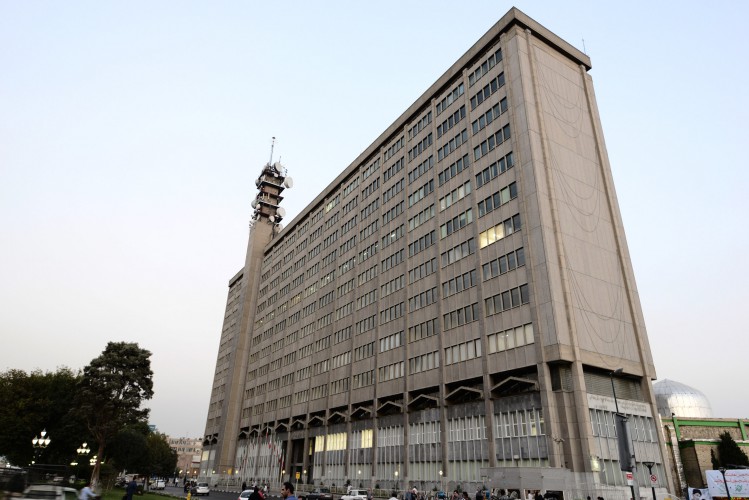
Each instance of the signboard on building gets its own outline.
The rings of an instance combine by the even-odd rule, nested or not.
[[[728,487],[728,492],[732,498],[749,496],[749,469],[733,469],[725,471],[725,481],[722,473],[717,470],[709,470],[705,471],[708,485],[708,489],[711,497],[727,497],[726,490],[726,484]]]

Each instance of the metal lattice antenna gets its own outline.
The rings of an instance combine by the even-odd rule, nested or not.
[[[269,165],[272,165],[273,151],[274,149],[275,137],[272,137],[272,141],[270,154]]]

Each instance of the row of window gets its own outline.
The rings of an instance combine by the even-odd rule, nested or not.
[[[487,99],[499,89],[505,85],[505,77],[503,72],[493,79],[482,89],[470,99],[471,109],[472,111],[485,100]]]
[[[434,287],[409,298],[408,301],[409,313],[425,307],[434,303],[438,300],[437,288]]]
[[[473,221],[473,213],[471,207],[468,210],[457,215],[440,226],[440,238],[444,238],[465,227]]]
[[[382,245],[381,247],[383,250],[403,237],[405,233],[403,224],[401,224],[384,236],[382,238]]]
[[[534,343],[533,328],[532,324],[529,323],[524,325],[488,335],[488,352],[491,353],[501,352],[510,349]]]
[[[432,154],[414,168],[408,173],[408,183],[411,183],[423,175],[427,172],[433,167],[434,163],[434,159],[433,155]]]
[[[460,173],[464,170],[468,168],[470,164],[468,155],[467,154],[458,159],[448,167],[444,170],[438,174],[438,185],[441,186],[446,182]]]
[[[445,364],[448,365],[476,358],[481,356],[481,339],[476,339],[470,341],[451,346],[444,349],[445,353]]]
[[[487,280],[508,272],[525,265],[524,247],[521,247],[516,250],[509,252],[509,253],[482,265],[483,279]]]
[[[488,335],[488,350],[490,354],[534,343],[532,323],[531,323]],[[481,339],[472,340],[444,348],[446,366],[480,357],[482,352]],[[437,350],[429,353],[409,358],[409,373],[413,374],[439,367],[439,358]],[[345,365],[351,363],[351,351],[333,357],[332,360],[323,360],[312,366],[312,374],[317,375]],[[288,374],[281,377],[257,386],[257,391],[252,391],[252,396],[262,394],[291,384],[294,380],[294,374]],[[381,382],[404,376],[404,362],[398,362],[378,368],[378,377]],[[398,332],[380,340],[380,353],[402,346],[403,332]],[[374,355],[374,342],[354,349],[354,360],[361,360]],[[336,394],[341,387],[348,389],[347,377],[331,382],[331,393]],[[615,436],[602,430],[605,426],[594,420],[594,435]],[[326,395],[324,384],[311,389],[315,399]],[[297,380],[307,379],[310,375],[310,366],[297,371]],[[641,440],[649,440],[642,431],[644,426],[635,430]],[[432,324],[431,329],[435,329],[434,319],[422,325]]]
[[[433,204],[408,219],[408,230],[409,232],[418,227],[425,222],[431,219],[435,214],[435,205]]]
[[[520,230],[521,228],[521,222],[520,215],[518,213],[512,217],[507,219],[496,225],[487,229],[479,234],[479,244],[480,248],[484,248]]]
[[[439,354],[437,350],[429,353],[413,357],[409,359],[409,374],[415,374],[424,371],[434,369],[439,367]]]
[[[494,134],[489,136],[486,140],[474,148],[474,161],[478,160],[500,145],[504,142],[510,139],[511,135],[510,130],[510,125],[508,124]]]
[[[422,130],[431,123],[432,116],[432,112],[430,109],[425,115],[408,130],[408,135],[410,139],[414,137]]]
[[[437,127],[437,138],[439,138],[445,133],[459,123],[462,119],[466,117],[466,109],[464,104]]]
[[[448,208],[453,204],[462,199],[471,193],[471,184],[470,180],[465,183],[454,189],[443,197],[439,199],[440,212]]]
[[[472,122],[472,133],[475,134],[490,124],[508,109],[507,98],[502,98],[499,103],[495,104],[492,108]]]
[[[477,188],[479,188],[490,181],[514,166],[513,152],[509,152],[508,154],[491,164],[486,168],[477,174],[476,175],[476,180]]]
[[[408,161],[410,162],[419,156],[423,152],[427,150],[433,143],[433,136],[431,131],[426,137],[419,142],[408,151]]]
[[[401,170],[404,166],[404,157],[399,158],[394,164],[383,172],[383,181],[386,182]]]
[[[464,94],[464,84],[461,82],[448,94],[436,105],[436,115],[438,116],[444,111],[459,97]]]
[[[475,269],[469,271],[454,278],[442,283],[442,298],[446,298],[452,295],[462,292],[462,291],[473,287],[478,284],[477,273]]]
[[[528,286],[526,283],[518,287],[514,287],[501,293],[488,298],[484,299],[484,303],[486,316],[497,314],[524,304],[528,304],[530,300]]]
[[[455,151],[464,143],[468,141],[468,136],[467,129],[463,129],[461,132],[451,139],[442,147],[437,150],[438,156],[437,161],[439,162],[450,154]]]
[[[405,141],[402,135],[398,140],[385,150],[383,157],[383,160],[386,161],[394,155],[405,145]]]
[[[469,75],[469,87],[472,87],[480,78],[486,74],[497,64],[502,61],[502,53],[501,48],[494,53],[488,57],[488,59],[484,60],[480,66]]]
[[[516,181],[496,192],[491,196],[479,201],[478,206],[479,217],[482,217],[503,205],[516,198],[518,194]]]

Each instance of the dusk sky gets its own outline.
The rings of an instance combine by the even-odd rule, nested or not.
[[[82,369],[112,341],[133,341],[152,352],[155,388],[150,421],[168,435],[198,437],[203,435],[230,277],[243,266],[256,177],[269,158],[271,137],[277,137],[275,153],[295,181],[282,202],[290,222],[513,5],[591,57],[595,92],[658,377],[680,381],[707,394],[716,417],[749,417],[744,379],[749,337],[742,313],[749,303],[749,172],[745,154],[749,116],[749,57],[746,53],[747,2],[439,1],[318,2],[196,1],[0,1],[0,369]]]

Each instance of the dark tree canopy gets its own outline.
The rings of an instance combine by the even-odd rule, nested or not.
[[[75,449],[90,437],[85,425],[69,411],[74,407],[74,395],[81,376],[68,368],[62,367],[55,372],[43,372],[38,370],[27,373],[21,370],[9,370],[0,374],[0,423],[0,455],[6,456],[12,464],[22,466],[29,464],[34,458],[34,449],[30,441],[44,429],[52,441],[46,449],[38,450],[39,454],[36,458],[41,463],[68,463],[75,455]]]
[[[148,459],[150,470],[145,472],[162,477],[167,477],[173,474],[176,468],[177,462],[177,454],[169,445],[164,434],[152,433],[147,437],[148,451]]]
[[[136,343],[116,342],[109,342],[101,355],[93,360],[83,371],[83,376],[79,385],[76,400],[77,411],[85,421],[90,432],[98,444],[98,457],[102,460],[107,444],[126,426],[147,420],[149,409],[140,407],[142,403],[153,396],[153,374],[150,364],[150,352],[139,347]],[[98,481],[99,466],[97,462],[92,475],[92,481],[95,485]]]
[[[147,424],[143,423],[128,426],[120,431],[107,446],[107,458],[120,470],[125,470],[137,473],[144,473],[148,467],[147,437],[150,432]]]
[[[729,468],[733,468],[736,466],[749,466],[749,458],[734,440],[728,431],[719,434],[720,441],[717,447],[717,460],[713,461],[713,464],[717,463],[722,467]]]

